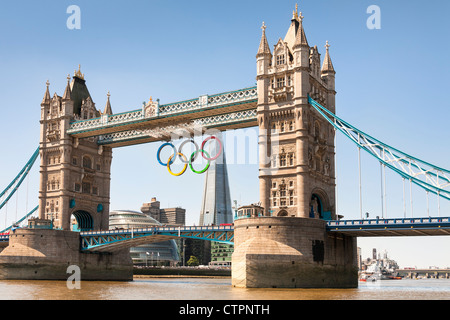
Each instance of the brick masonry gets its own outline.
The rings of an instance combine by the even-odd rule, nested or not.
[[[357,287],[356,246],[356,239],[351,237],[331,235],[326,232],[326,222],[318,219],[283,217],[262,217],[238,220],[235,223],[235,249],[232,260],[232,285],[236,287],[259,288],[352,288]]]
[[[120,252],[103,254],[80,253],[80,233],[60,230],[18,229],[10,235],[9,245],[0,254],[0,280],[67,280],[72,273],[67,273],[67,268],[72,265],[79,266],[81,273],[81,280],[129,281],[133,280],[133,269],[128,249]]]

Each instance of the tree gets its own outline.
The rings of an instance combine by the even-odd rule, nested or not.
[[[193,256],[190,256],[190,258],[187,263],[188,266],[197,266],[199,265],[199,261],[197,257]]]

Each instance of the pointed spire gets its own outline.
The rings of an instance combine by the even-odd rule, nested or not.
[[[299,27],[298,28],[296,35],[295,43],[294,44],[294,48],[298,47],[299,46],[305,46],[309,47],[308,43],[304,30],[302,22],[304,17],[302,16],[302,12],[300,12],[298,16]]]
[[[70,82],[70,78],[71,80],[70,73],[67,77],[67,85],[63,96],[63,100],[71,100],[71,95]]]
[[[103,115],[111,115],[113,114],[110,101],[110,92],[108,92],[107,97],[107,102],[104,110]]]
[[[77,72],[75,69],[75,73],[74,76],[80,79],[84,80],[84,74],[81,73],[81,66],[80,64]]]
[[[330,57],[329,50],[330,45],[329,44],[327,40],[325,46],[326,50],[326,54],[323,62],[322,69],[322,73],[331,73],[329,72],[335,73],[335,71]]]
[[[51,99],[49,91],[49,86],[50,84],[48,79],[46,82],[46,91],[43,99],[42,104],[47,103],[49,103]]]
[[[263,55],[271,55],[270,48],[266,37],[265,30],[267,28],[264,22],[263,23],[261,28],[262,30],[262,35],[259,48],[257,55],[257,57]]]

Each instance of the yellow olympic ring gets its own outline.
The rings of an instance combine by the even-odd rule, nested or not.
[[[167,167],[170,174],[174,176],[180,176],[184,174],[188,166],[188,164],[187,159],[185,155],[181,153],[177,153],[177,155],[183,158],[185,163],[185,165],[182,171],[178,173],[174,173],[172,172],[170,167],[171,161],[174,156],[175,155],[171,155],[167,163]]]

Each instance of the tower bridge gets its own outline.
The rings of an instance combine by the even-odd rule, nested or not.
[[[90,280],[131,280],[132,272],[128,248],[142,243],[184,236],[235,244],[232,267],[233,285],[239,287],[357,287],[356,238],[362,236],[386,236],[447,235],[450,231],[449,218],[391,219],[341,221],[336,211],[335,135],[340,132],[385,166],[424,190],[449,200],[450,172],[402,152],[372,137],[336,116],[335,87],[336,72],[331,59],[330,46],[327,41],[323,60],[317,46],[310,47],[303,24],[304,16],[295,8],[285,38],[280,38],[271,51],[266,35],[266,24],[262,25],[262,35],[256,57],[256,86],[218,94],[205,95],[174,103],[164,104],[152,98],[138,110],[113,114],[109,93],[103,112],[97,108],[90,94],[80,67],[73,77],[68,76],[64,95],[50,94],[48,81],[41,107],[39,157],[40,169],[38,219],[30,220],[29,228],[11,229],[11,233],[0,236],[0,242],[10,243],[0,254],[0,277],[4,279],[65,279],[67,264],[83,265],[82,278]],[[187,227],[175,229],[161,227],[135,230],[108,230],[112,154],[114,148],[152,142],[170,141],[176,131],[181,130],[190,135],[207,134],[209,129],[222,130],[259,127],[259,183],[261,215],[237,218],[232,226]],[[5,190],[13,195],[34,162],[30,160],[21,172]],[[71,232],[71,216],[76,219],[81,233]],[[8,202],[9,196],[0,206]]]

